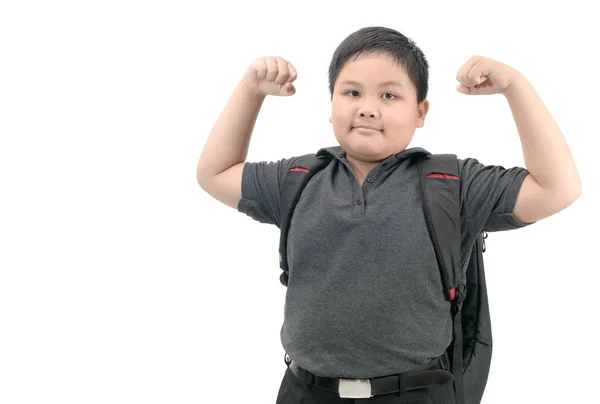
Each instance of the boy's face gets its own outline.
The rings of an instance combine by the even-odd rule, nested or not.
[[[402,67],[400,66],[388,55],[369,55],[347,63],[342,69],[334,85],[332,101],[332,115],[330,119],[336,139],[348,155],[365,162],[379,162],[393,154],[403,151],[411,141],[417,127],[423,127],[429,104],[427,100],[417,105],[417,91]],[[358,128],[359,126],[369,126],[375,129]]]

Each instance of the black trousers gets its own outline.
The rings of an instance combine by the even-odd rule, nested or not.
[[[379,395],[366,399],[362,399],[340,398],[338,394],[308,384],[298,378],[288,367],[285,372],[278,394],[276,404],[360,404],[364,403],[369,404],[373,403],[380,404],[456,404],[456,401],[453,381],[443,386],[437,386],[399,393]],[[439,360],[439,369],[443,369],[447,370],[447,364]]]

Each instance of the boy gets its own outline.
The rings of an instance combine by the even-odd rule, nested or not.
[[[359,402],[310,383],[317,378],[331,378],[333,385],[337,378],[367,379],[425,369],[445,369],[444,353],[453,338],[449,302],[442,296],[440,274],[422,209],[416,166],[409,161],[407,148],[417,127],[422,127],[427,113],[428,64],[421,50],[400,32],[382,27],[367,27],[353,33],[340,44],[333,56],[328,73],[333,115],[329,118],[339,146],[324,148],[316,155],[331,155],[331,163],[310,179],[296,207],[288,241],[289,278],[281,340],[290,359],[276,403],[324,402],[339,403]],[[484,227],[489,231],[516,229],[557,213],[577,199],[581,192],[579,174],[564,138],[532,86],[517,70],[493,60],[477,56],[466,62],[457,73],[458,91],[465,94],[503,94],[509,102],[520,136],[527,168],[486,166],[473,159],[459,160],[461,199],[461,263],[466,265],[475,239]],[[197,178],[202,188],[216,199],[264,223],[280,225],[279,207],[282,177],[294,164],[296,158],[254,163],[245,162],[253,126],[266,95],[293,96],[297,73],[291,63],[277,56],[254,60],[229,100],[207,140],[198,165]],[[414,399],[418,402],[455,403],[453,388],[452,383],[418,392],[376,395],[367,400],[383,403]]]

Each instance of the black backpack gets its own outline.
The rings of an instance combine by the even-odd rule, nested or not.
[[[471,256],[466,273],[461,270],[460,189],[457,156],[449,154],[433,155],[420,148],[415,148],[403,153],[403,157],[416,160],[420,176],[423,206],[429,233],[434,247],[446,298],[451,302],[453,321],[453,340],[447,350],[454,380],[458,404],[480,404],[487,382],[492,354],[492,332],[484,272],[483,255],[487,233],[483,232],[478,236],[471,252]],[[287,287],[289,272],[287,257],[287,242],[289,229],[294,210],[303,190],[310,178],[331,162],[332,156],[309,154],[300,157],[294,167],[290,168],[283,180],[280,210],[280,236],[279,257],[281,270],[280,282]]]

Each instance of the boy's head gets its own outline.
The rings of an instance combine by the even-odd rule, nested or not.
[[[329,86],[332,103],[332,115],[330,119],[336,138],[349,157],[364,162],[375,163],[403,150],[408,146],[417,127],[422,127],[430,104],[426,99],[428,88],[428,64],[423,53],[412,41],[402,34],[392,29],[381,27],[367,27],[352,33],[339,45],[334,54],[329,69]],[[375,130],[361,129],[356,126],[372,126]]]

